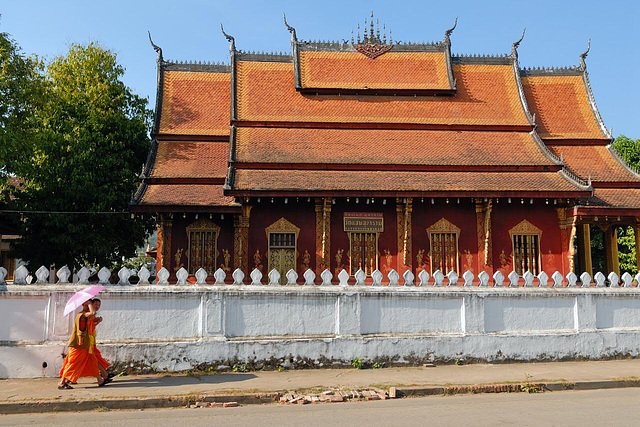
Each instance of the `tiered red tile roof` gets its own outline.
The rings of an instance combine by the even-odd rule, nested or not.
[[[594,186],[598,186],[599,182],[605,184],[609,182],[626,182],[640,184],[640,177],[623,164],[614,155],[609,147],[600,145],[588,146],[560,145],[548,147],[557,155],[562,155],[569,169],[578,175],[584,177],[590,177],[594,182]]]
[[[558,164],[545,155],[532,135],[526,132],[421,130],[356,129],[329,129],[254,127],[240,127],[236,129],[235,144],[235,161],[239,163],[345,164],[430,165],[492,166],[509,165],[523,166],[544,165],[549,166]]]
[[[496,125],[530,127],[520,99],[516,78],[511,65],[457,65],[453,67],[456,83],[456,96],[402,96],[338,95],[307,95],[299,93],[293,85],[294,73],[290,62],[239,61],[236,64],[237,121],[312,123],[316,122],[335,123],[379,123],[456,125]]]
[[[450,29],[442,42],[428,45],[396,44],[368,47],[383,52],[378,56],[358,49],[360,45],[298,42],[293,27],[288,27],[292,34],[293,55],[245,53],[235,50],[235,41],[231,39],[232,65],[226,68],[164,62],[160,56],[158,105],[155,132],[156,141],[138,198],[139,207],[202,207],[228,209],[234,205],[234,197],[295,194],[402,195],[444,197],[455,194],[513,197],[563,197],[579,199],[592,206],[639,208],[640,176],[627,167],[609,147],[611,139],[594,104],[582,54],[579,67],[557,70],[519,70],[515,44],[511,56],[450,56]],[[586,184],[590,178],[596,190]]]
[[[602,139],[607,137],[598,124],[589,100],[584,80],[582,75],[544,75],[540,76],[522,76],[523,87],[531,112],[536,114],[537,130],[542,139]]]
[[[301,83],[301,89],[342,89],[365,90],[373,89],[404,90],[436,90],[447,91],[452,89],[448,77],[446,51],[428,52],[389,52],[375,59],[367,57],[358,52],[312,51],[301,51],[299,56]]]
[[[164,73],[162,92],[162,103],[160,114],[159,133],[171,135],[194,135],[225,136],[229,134],[229,100],[230,74],[217,72],[200,72],[168,71]]]
[[[564,178],[561,172],[443,172],[431,173],[421,172],[313,170],[269,170],[239,169],[235,171],[234,188],[238,193],[247,194],[274,193],[310,195],[312,193],[328,193],[332,195],[352,195],[356,192],[369,195],[376,193],[387,195],[398,196],[402,193],[411,193],[417,195],[428,193],[442,197],[449,193],[452,197],[464,195],[516,197],[520,195],[527,197],[537,194],[543,196],[576,196],[576,185]]]
[[[227,171],[227,164],[229,153],[229,144],[225,142],[197,141],[168,141],[160,140],[158,144],[154,167],[149,176],[152,179],[185,178],[225,178]]]

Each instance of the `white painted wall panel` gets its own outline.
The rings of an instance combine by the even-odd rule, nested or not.
[[[596,299],[596,328],[600,329],[615,328],[626,328],[631,327],[640,328],[640,299],[636,296],[615,297],[599,296]]]
[[[225,307],[226,317],[225,324],[226,336],[231,337],[249,336],[330,335],[335,333],[335,319],[336,295],[314,295],[304,294],[296,295],[266,294],[260,295],[226,295],[225,300]]]
[[[576,328],[575,303],[575,298],[558,297],[532,297],[520,295],[517,297],[487,298],[484,303],[485,311],[485,332],[522,331],[522,332],[535,331],[570,330]]]
[[[461,311],[463,298],[434,297],[430,295],[412,295],[389,293],[367,295],[361,295],[361,311],[360,324],[361,334],[400,333],[462,332],[462,327]]]
[[[98,340],[132,339],[144,340],[149,339],[156,340],[160,339],[169,340],[183,338],[195,338],[199,336],[201,294],[152,294],[148,296],[121,294],[113,297],[109,295],[101,295],[102,307],[99,314],[104,319],[97,329]]]
[[[42,341],[46,339],[48,295],[17,298],[7,297],[0,294],[0,341]]]

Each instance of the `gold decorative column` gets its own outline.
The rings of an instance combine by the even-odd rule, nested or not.
[[[249,204],[248,199],[244,199],[242,203],[242,212],[234,217],[234,266],[241,269],[247,276],[250,272],[249,267],[249,255],[248,248],[249,232],[250,214],[252,206]]]
[[[569,272],[574,272],[575,268],[574,264],[575,250],[574,240],[577,230],[576,226],[577,216],[569,216],[570,208],[556,208],[557,214],[559,220],[559,224],[561,232],[562,250],[567,253],[566,257],[568,262],[568,270],[565,274]],[[565,263],[563,259],[563,268],[565,267]]]
[[[412,270],[412,198],[397,198],[396,203],[397,242],[397,254],[398,259],[397,264],[398,271],[401,275],[406,270]]]
[[[332,206],[331,202],[331,198],[315,198],[316,227],[316,271],[318,275],[325,269],[330,268],[330,260],[331,210]]]
[[[578,227],[578,240],[582,250],[579,254],[580,260],[580,264],[583,270],[593,276],[593,272],[591,251],[590,228],[590,224],[580,224]]]
[[[492,269],[492,236],[491,223],[492,201],[491,199],[484,201],[476,198],[476,223],[478,254],[478,265],[480,270],[483,270],[487,268]]]
[[[157,226],[158,235],[157,244],[157,257],[156,270],[158,271],[163,267],[164,267],[171,272],[171,245],[172,225],[172,221],[168,219],[165,214],[161,214]]]
[[[619,269],[619,265],[618,244],[617,239],[616,226],[610,225],[604,230],[605,240],[605,249],[606,257],[607,273],[614,272],[619,275],[620,271]]]

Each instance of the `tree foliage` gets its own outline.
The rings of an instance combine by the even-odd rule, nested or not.
[[[15,171],[24,181],[24,186],[13,202],[16,208],[24,212],[20,226],[22,238],[14,247],[14,255],[36,265],[54,263],[58,266],[89,263],[107,265],[134,254],[136,246],[141,244],[153,225],[150,219],[139,215],[132,219],[128,211],[128,202],[138,183],[137,175],[145,159],[149,146],[148,132],[151,114],[147,108],[147,100],[135,94],[121,80],[125,70],[118,62],[115,54],[93,42],[87,45],[72,45],[68,53],[51,61],[42,74],[42,88],[44,101],[34,106],[37,134],[31,155],[21,157],[8,168],[10,172]]]
[[[17,44],[7,33],[0,32],[0,178],[6,178],[6,166],[15,161],[18,154],[31,152],[31,144],[35,141],[37,125],[36,116],[36,107],[42,100],[43,91],[42,78],[42,62],[36,58],[25,57]]]
[[[633,227],[619,227],[617,231],[618,239],[619,259],[621,272],[629,272],[633,274],[638,272],[635,243],[635,235]],[[637,170],[640,170],[640,139],[633,140],[621,134],[615,141],[613,145],[615,149],[627,163]]]

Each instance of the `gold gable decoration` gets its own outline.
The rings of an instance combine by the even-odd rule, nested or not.
[[[268,240],[270,233],[295,233],[296,242],[297,240],[300,229],[289,221],[283,217],[278,220],[269,226],[264,229]]]
[[[219,234],[220,228],[218,225],[211,221],[206,219],[198,219],[186,227],[187,232],[198,231],[213,231]]]
[[[428,233],[455,233],[460,234],[460,229],[452,223],[447,220],[444,217],[426,229]]]
[[[512,239],[514,235],[536,235],[541,236],[542,230],[537,227],[528,221],[524,220],[509,230],[509,234]]]

